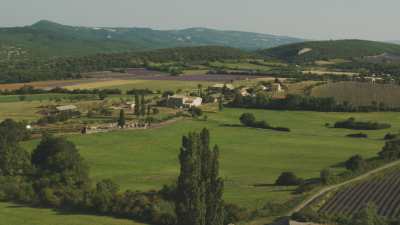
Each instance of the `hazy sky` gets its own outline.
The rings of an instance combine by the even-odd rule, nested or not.
[[[98,26],[147,27],[161,29],[174,29],[192,27],[205,27],[232,30],[250,31],[274,34],[294,36],[312,39],[325,39],[356,38],[380,40],[400,40],[400,0],[0,0],[0,27],[30,25],[42,18],[69,25]]]

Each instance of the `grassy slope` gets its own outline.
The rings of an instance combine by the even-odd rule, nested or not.
[[[339,40],[337,41],[319,41],[299,43],[286,45],[260,51],[259,53],[265,56],[295,62],[312,62],[318,60],[322,60],[343,58],[345,59],[357,57],[378,55],[384,53],[390,53],[400,55],[400,45],[379,42],[360,40]],[[311,48],[312,51],[298,56],[299,51],[306,48]]]
[[[112,218],[110,217],[87,215],[70,214],[54,211],[49,209],[31,208],[9,203],[0,203],[0,225],[142,225],[138,223],[129,220]]]
[[[178,164],[177,157],[182,134],[205,127],[211,128],[212,141],[221,147],[221,173],[226,181],[226,188],[225,197],[227,201],[236,203],[251,207],[260,206],[269,200],[278,201],[286,201],[292,195],[284,188],[267,186],[253,187],[257,184],[272,184],[282,171],[293,171],[305,178],[317,177],[321,169],[342,162],[352,155],[358,153],[368,157],[375,155],[383,145],[382,137],[389,130],[379,131],[367,131],[371,138],[363,140],[348,138],[344,136],[355,131],[325,128],[324,124],[353,116],[361,120],[375,120],[394,124],[392,131],[397,131],[400,126],[400,116],[396,113],[380,113],[358,114],[336,113],[296,112],[283,112],[256,110],[250,110],[259,118],[265,119],[274,125],[286,126],[292,128],[293,132],[289,133],[284,133],[237,127],[224,127],[223,123],[238,124],[237,119],[244,110],[228,109],[221,113],[209,114],[209,121],[205,122],[188,120],[155,130],[118,132],[83,136],[74,136],[68,137],[76,143],[81,150],[83,157],[90,163],[92,176],[97,180],[105,178],[112,178],[124,188],[139,190],[158,189],[164,184],[174,182],[178,172]],[[27,147],[32,148],[35,143],[28,143]]]

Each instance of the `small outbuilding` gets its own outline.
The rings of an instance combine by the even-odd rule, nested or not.
[[[202,98],[198,97],[184,96],[179,95],[175,95],[173,96],[169,96],[167,100],[167,105],[168,107],[181,108],[186,108],[197,107],[201,105],[202,103]]]
[[[57,112],[66,112],[68,111],[73,112],[78,110],[78,108],[74,105],[67,105],[63,106],[57,106],[56,109]]]

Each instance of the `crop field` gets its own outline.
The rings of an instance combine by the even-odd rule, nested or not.
[[[376,84],[360,82],[339,82],[337,83],[329,83],[326,85],[316,87],[312,89],[311,95],[321,97],[334,97],[337,101],[342,102],[346,101],[354,105],[359,106],[366,106],[371,105],[374,100],[377,103],[383,103],[387,106],[400,107],[400,86],[396,85],[388,84]]]
[[[96,180],[110,178],[120,184],[122,189],[142,190],[159,189],[163,185],[175,182],[178,172],[178,154],[182,135],[194,130],[199,130],[206,127],[211,130],[212,142],[219,145],[221,150],[221,174],[225,181],[226,190],[224,196],[227,201],[253,208],[263,206],[267,201],[284,202],[293,197],[292,192],[294,188],[280,187],[272,185],[282,171],[293,171],[299,176],[307,179],[318,177],[321,170],[332,165],[337,172],[344,170],[335,166],[355,154],[360,154],[366,157],[374,156],[384,145],[383,136],[388,132],[396,132],[400,127],[400,115],[396,113],[370,113],[366,114],[301,112],[271,111],[259,110],[225,109],[222,113],[208,113],[208,121],[187,119],[170,125],[152,130],[125,131],[87,135],[76,135],[68,136],[77,146],[91,167],[91,175]],[[332,123],[339,120],[345,119],[351,116],[361,120],[367,120],[387,122],[392,124],[392,129],[376,131],[366,131],[370,138],[361,140],[344,137],[353,131],[342,129],[331,129],[324,126],[326,122]],[[288,133],[248,128],[238,126],[238,119],[243,112],[253,112],[257,118],[267,120],[270,124],[292,128],[292,132]],[[28,149],[33,149],[37,141],[23,144]]]
[[[344,189],[337,193],[324,204],[320,210],[320,212],[332,215],[352,215],[357,212],[370,202],[374,203],[377,207],[379,215],[392,219],[400,219],[400,174],[398,169],[389,173],[383,175]]]
[[[10,203],[0,203],[0,225],[144,225],[130,220],[122,219],[118,219],[110,217],[103,216],[87,215],[83,215],[72,213],[66,213],[59,211],[55,211],[50,209],[32,208],[14,204]]]
[[[251,70],[268,71],[272,68],[266,65],[259,65],[246,62],[239,62],[241,63],[233,62],[232,63],[226,62],[212,62],[214,63],[209,63],[214,67],[219,67],[227,69],[236,70]]]

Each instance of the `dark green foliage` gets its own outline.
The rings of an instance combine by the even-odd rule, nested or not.
[[[91,201],[92,207],[93,208],[98,212],[103,213],[110,212],[112,211],[112,207],[116,198],[117,194],[119,190],[119,186],[112,181],[107,179],[108,180],[103,180],[99,182],[96,184],[96,188],[93,192],[91,197]]]
[[[137,94],[135,94],[135,100],[134,113],[136,116],[140,116],[140,104],[139,95]]]
[[[223,47],[206,46],[200,47],[192,47],[168,49],[164,49],[145,52],[106,54],[100,54],[96,55],[72,58],[56,58],[48,59],[32,58],[21,61],[14,61],[6,62],[0,61],[0,82],[26,82],[42,80],[73,79],[81,78],[83,73],[98,71],[112,70],[114,68],[128,68],[141,67],[145,66],[143,62],[150,61],[156,63],[169,62],[173,61],[178,62],[203,62],[215,60],[238,59],[248,57],[247,53],[242,52],[241,50]]]
[[[219,111],[223,111],[224,107],[223,102],[223,97],[219,97],[218,100],[218,107]]]
[[[371,203],[369,203],[361,210],[356,214],[353,216],[351,225],[387,225],[388,223],[381,217],[378,214],[376,206]]]
[[[52,124],[59,122],[64,122],[69,120],[75,117],[77,117],[81,115],[79,111],[63,111],[61,112],[40,118],[37,122],[37,124],[41,125]]]
[[[244,221],[248,219],[250,216],[250,214],[248,210],[244,208],[242,208],[234,204],[226,204],[224,207],[224,223],[222,224],[233,224],[240,221]]]
[[[29,153],[20,146],[19,143],[20,141],[28,139],[30,135],[29,130],[28,132],[23,123],[18,123],[10,119],[7,119],[0,123],[0,176],[10,176],[25,175],[31,172],[30,157]]]
[[[301,110],[320,111],[324,111],[328,112],[333,111],[352,111],[354,109],[346,108],[342,105],[337,104],[334,98],[324,98],[307,96],[295,95],[289,95],[284,99],[272,99],[267,95],[262,94],[258,94],[255,96],[242,96],[238,93],[236,93],[233,100],[228,105],[232,107],[249,108],[265,109],[282,110]]]
[[[291,132],[289,128],[281,127],[275,127],[271,126],[265,121],[256,121],[256,120],[253,114],[249,113],[243,113],[239,119],[241,123],[245,126],[250,127],[262,129],[269,129],[277,131],[287,132]]]
[[[299,222],[305,222],[303,223],[310,222],[314,222],[319,219],[320,215],[319,217],[318,213],[310,209],[305,209],[307,210],[301,210],[303,211],[293,213],[293,214],[291,217],[291,219]]]
[[[377,130],[390,128],[391,126],[390,124],[373,122],[365,122],[357,121],[353,118],[349,118],[349,119],[342,121],[336,122],[334,126],[334,128],[344,128],[356,130]]]
[[[204,129],[201,133],[189,133],[189,135],[183,137],[181,150],[179,158],[181,167],[180,171],[180,175],[178,179],[176,199],[176,210],[178,225],[185,225],[189,224],[196,225],[223,225],[224,216],[222,196],[223,192],[223,182],[218,173],[219,169],[219,151],[216,145],[211,152],[210,145],[210,138],[208,129]]]
[[[151,90],[147,89],[130,89],[132,90],[128,90],[126,93],[126,94],[131,95],[148,95],[154,93]]]
[[[357,133],[355,134],[348,134],[347,137],[356,138],[368,138],[368,135],[364,133]]]
[[[118,125],[120,128],[124,128],[124,127],[126,123],[125,114],[123,109],[121,109],[120,112],[118,120]]]
[[[330,183],[334,181],[335,177],[334,173],[328,168],[323,170],[320,173],[320,179],[323,184],[325,184],[325,185]]]
[[[146,114],[146,104],[144,95],[141,95],[140,106],[140,114],[141,116],[145,116]]]
[[[241,123],[246,126],[251,126],[249,127],[253,126],[256,120],[254,115],[250,113],[245,113],[241,115],[240,120]]]
[[[189,110],[190,114],[191,112],[192,117],[196,117],[195,118],[199,117],[203,115],[203,112],[201,108],[195,107],[191,107]]]
[[[290,172],[283,172],[278,178],[275,183],[276,185],[281,186],[294,186],[299,185],[304,182],[303,181],[302,179],[297,177],[294,173]]]
[[[396,140],[387,141],[381,152],[379,152],[379,156],[384,159],[389,160],[395,160],[400,158],[400,140],[398,139],[394,139]]]
[[[398,136],[398,134],[395,134],[389,133],[384,136],[384,140],[392,140],[397,138]]]
[[[35,189],[37,193],[39,193],[42,202],[49,205],[59,207],[63,205],[73,205],[82,200],[84,191],[88,188],[89,182],[89,171],[88,167],[84,162],[77,149],[73,143],[61,137],[53,137],[48,135],[44,135],[40,143],[32,154],[32,164],[35,168]]]
[[[361,155],[357,155],[350,157],[345,163],[345,167],[349,170],[353,171],[354,172],[360,171],[364,170],[366,166],[366,162],[365,161]]]

